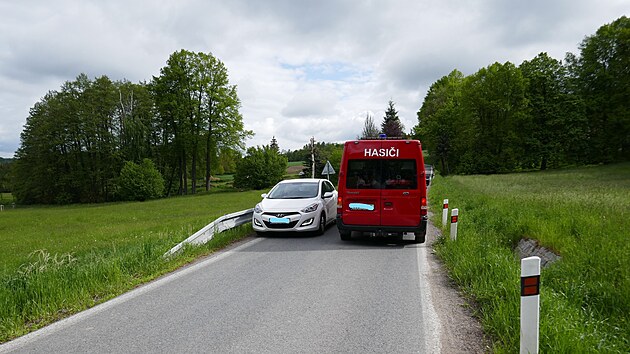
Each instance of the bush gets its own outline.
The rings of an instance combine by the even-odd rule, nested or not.
[[[286,157],[278,153],[276,149],[271,148],[268,146],[261,147],[252,147],[247,150],[247,155],[237,163],[236,172],[234,178],[234,186],[238,188],[242,188],[261,189],[272,186],[282,180],[288,164]]]
[[[158,198],[163,195],[164,185],[164,180],[152,161],[144,158],[140,165],[130,161],[126,161],[121,171],[118,180],[118,195],[121,200],[142,201],[149,199]]]

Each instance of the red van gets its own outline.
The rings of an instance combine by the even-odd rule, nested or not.
[[[425,172],[421,144],[418,140],[358,140],[345,142],[339,174],[337,212],[337,226],[342,240],[350,240],[352,231],[362,232],[372,236],[398,237],[405,233],[415,233],[414,243],[425,243],[427,224],[427,202]]]

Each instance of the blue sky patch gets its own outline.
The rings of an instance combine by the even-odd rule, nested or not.
[[[294,65],[283,63],[281,63],[281,68],[298,71],[301,73],[300,77],[302,77],[308,81],[346,81],[353,78],[363,76],[365,75],[365,73],[352,66],[339,62],[335,62],[331,63],[309,64],[298,65]]]

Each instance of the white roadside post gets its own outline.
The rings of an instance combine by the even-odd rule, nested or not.
[[[4,205],[0,205],[0,211],[3,211],[4,209]]]
[[[443,207],[442,222],[443,226],[446,226],[447,222],[448,214],[448,199],[444,199],[443,203]]]
[[[458,215],[458,209],[456,208],[452,210],[451,215],[451,219],[450,234],[451,240],[455,240],[457,239],[457,235]]]
[[[540,257],[533,256],[521,260],[521,286],[520,329],[520,354],[537,354],[539,351],[539,325],[540,285]]]

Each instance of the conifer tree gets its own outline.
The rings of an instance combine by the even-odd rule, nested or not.
[[[404,137],[404,127],[400,120],[398,116],[398,112],[394,109],[394,103],[391,99],[388,103],[388,109],[386,110],[384,120],[381,127],[382,132],[388,137]]]

